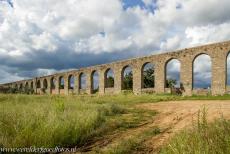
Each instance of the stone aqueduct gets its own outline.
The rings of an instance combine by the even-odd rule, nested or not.
[[[41,94],[41,88],[44,88],[44,82],[46,82],[45,93],[50,94],[65,94],[67,95],[71,93],[78,94],[86,93],[88,94],[92,94],[92,89],[93,85],[92,80],[92,74],[97,70],[99,74],[99,94],[113,94],[120,93],[123,88],[122,84],[124,69],[128,66],[132,67],[133,77],[133,93],[139,94],[147,90],[152,91],[156,93],[165,93],[166,91],[165,83],[166,73],[166,65],[170,60],[175,59],[179,60],[181,64],[180,73],[180,81],[183,85],[184,89],[184,95],[191,95],[194,93],[193,84],[193,63],[195,58],[200,55],[203,54],[209,55],[211,59],[212,65],[211,71],[212,71],[211,87],[211,91],[212,95],[221,95],[225,94],[228,90],[227,81],[227,57],[229,53],[230,49],[230,41],[225,42],[217,43],[202,46],[179,50],[178,51],[132,59],[105,64],[89,67],[62,73],[58,73],[53,75],[38,77],[31,79],[0,85],[6,87],[10,87],[29,86],[33,88],[36,93]],[[150,63],[154,64],[155,74],[155,84],[154,88],[148,89],[143,88],[143,68],[146,63]],[[112,69],[114,73],[114,87],[110,88],[106,88],[105,83],[106,73],[108,69]],[[79,79],[83,72],[86,76],[86,87],[83,91],[80,86],[80,81]],[[72,89],[69,88],[70,82],[70,76],[75,76],[74,88]],[[64,78],[64,88],[60,89],[60,78]],[[55,89],[51,89],[51,83],[55,78]],[[40,86],[37,85],[40,81]]]

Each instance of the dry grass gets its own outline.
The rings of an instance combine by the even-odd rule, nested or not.
[[[39,147],[53,147],[57,146],[66,147],[78,147],[80,148],[88,144],[98,137],[115,132],[123,131],[137,127],[144,122],[152,119],[156,112],[143,109],[134,108],[135,104],[175,100],[204,99],[230,99],[230,95],[213,97],[211,96],[206,97],[202,96],[184,97],[169,95],[161,95],[147,94],[136,96],[132,94],[119,94],[121,95],[107,96],[65,96],[43,96],[21,95],[0,95],[0,147],[28,147],[32,146]],[[128,145],[121,143],[117,149],[112,149],[111,153],[119,153],[123,151],[126,146],[131,147],[127,150],[130,151],[135,150],[135,145],[143,141],[140,136],[134,141],[127,141]]]
[[[65,147],[79,147],[83,146],[94,139],[94,138],[106,133],[110,133],[116,130],[122,130],[136,127],[150,117],[156,114],[154,111],[149,112],[145,110],[137,110],[130,107],[130,103],[136,103],[137,100],[146,97],[147,100],[147,95],[139,98],[137,96],[131,95],[105,96],[102,97],[98,96],[71,96],[67,97],[61,96],[43,96],[21,95],[0,95],[0,147],[28,147],[32,146],[39,147],[54,147],[58,146]]]
[[[167,146],[161,150],[161,154],[179,154],[183,153],[190,154],[225,154],[229,153],[230,149],[230,121],[223,118],[218,119],[211,123],[208,123],[206,118],[206,114],[207,114],[205,109],[203,109],[203,111],[198,114],[198,119],[196,123],[193,123],[193,127],[189,129],[184,130],[178,134],[176,134]]]

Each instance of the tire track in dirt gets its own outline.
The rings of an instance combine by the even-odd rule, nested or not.
[[[196,121],[198,112],[204,108],[207,112],[207,120],[210,122],[217,118],[223,117],[227,119],[230,119],[230,101],[174,101],[170,102],[165,102],[154,104],[144,104],[139,107],[155,110],[156,110],[161,113],[159,115],[158,114],[154,123],[162,130],[165,130],[160,134],[158,135],[153,137],[144,143],[147,148],[148,148],[148,152],[146,153],[159,153],[161,147],[168,143],[168,142],[173,135],[186,127],[188,127],[192,125],[192,123]]]
[[[143,143],[147,149],[142,153],[159,153],[161,147],[168,143],[170,139],[174,134],[187,127],[191,126],[192,122],[197,120],[197,115],[198,111],[203,109],[204,107],[207,111],[207,121],[211,121],[222,116],[227,119],[230,119],[230,101],[169,101],[171,102],[150,103],[140,104],[134,107],[152,110],[159,112],[156,116],[153,116],[153,119],[143,124],[136,128],[132,128],[125,131],[113,134],[100,139],[94,143],[88,146],[84,147],[81,152],[88,152],[93,151],[96,147],[102,151],[106,151],[108,147],[113,147],[119,144],[120,141],[128,139],[137,135],[148,129],[149,129],[155,126],[159,127],[161,129],[161,133],[149,139]]]

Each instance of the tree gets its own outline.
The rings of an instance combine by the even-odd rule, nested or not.
[[[144,83],[144,88],[153,88],[155,85],[154,80],[155,82],[154,69],[152,68],[148,68],[148,69],[144,71],[143,76],[144,76],[144,80],[143,83],[144,81],[143,85]]]
[[[169,88],[174,88],[176,84],[176,80],[174,79],[170,79],[166,80],[166,87]]]
[[[61,83],[59,89],[64,89],[64,85],[62,84]]]
[[[109,76],[106,81],[107,81],[106,86],[107,88],[111,88],[114,87],[114,78],[111,76]]]
[[[176,81],[177,80],[172,79],[168,79],[167,81],[166,79],[166,86],[168,89],[169,87],[172,95],[174,90],[175,89]]]
[[[93,88],[93,93],[95,93],[99,92],[99,86],[97,86],[94,90]]]
[[[130,90],[133,88],[133,76],[132,72],[130,72],[124,76],[123,83],[123,89]]]

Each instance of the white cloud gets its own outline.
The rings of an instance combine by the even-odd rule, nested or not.
[[[224,41],[229,39],[230,37],[230,28],[229,30],[230,23],[226,22],[228,23],[225,23],[217,25],[211,25],[203,26],[197,27],[199,26],[192,27],[188,27],[185,32],[187,38],[191,40],[190,43],[190,44],[195,45],[207,43],[212,43],[218,41]]]
[[[162,51],[166,50],[165,51],[176,49],[180,46],[181,38],[179,36],[175,36],[171,38],[169,38],[165,41],[163,43],[162,41],[160,47]]]
[[[50,69],[59,70],[68,68],[72,68],[85,61],[85,65],[90,65],[99,62],[103,63],[107,59],[114,60],[127,57],[138,56],[154,53],[158,50],[170,50],[207,43],[226,40],[230,39],[230,32],[229,28],[230,24],[230,0],[224,0],[220,1],[216,0],[198,1],[200,0],[162,0],[158,1],[154,0],[142,0],[145,4],[147,8],[132,7],[123,10],[122,0],[48,0],[35,0],[31,1],[25,0],[13,0],[14,8],[5,2],[0,2],[0,58],[1,60],[0,65],[6,65],[9,67],[18,67],[18,70],[28,71],[41,69],[42,70]],[[40,74],[46,74],[46,71],[40,71]],[[102,57],[95,60],[96,55]],[[150,8],[156,8],[153,12]]]
[[[51,34],[46,32],[41,33],[43,34],[36,35],[32,35],[30,36],[32,40],[32,47],[37,50],[44,50],[49,51],[51,52],[56,50],[57,49],[57,45],[56,47],[57,43],[56,44],[55,40]]]
[[[152,0],[141,0],[143,1],[145,5],[151,5],[155,2]]]
[[[49,75],[53,74],[57,72],[55,69],[37,69],[36,73],[37,73],[38,76]]]
[[[206,72],[210,72],[211,70],[211,60],[210,56],[203,54],[199,56],[195,59],[194,64],[194,73]]]

